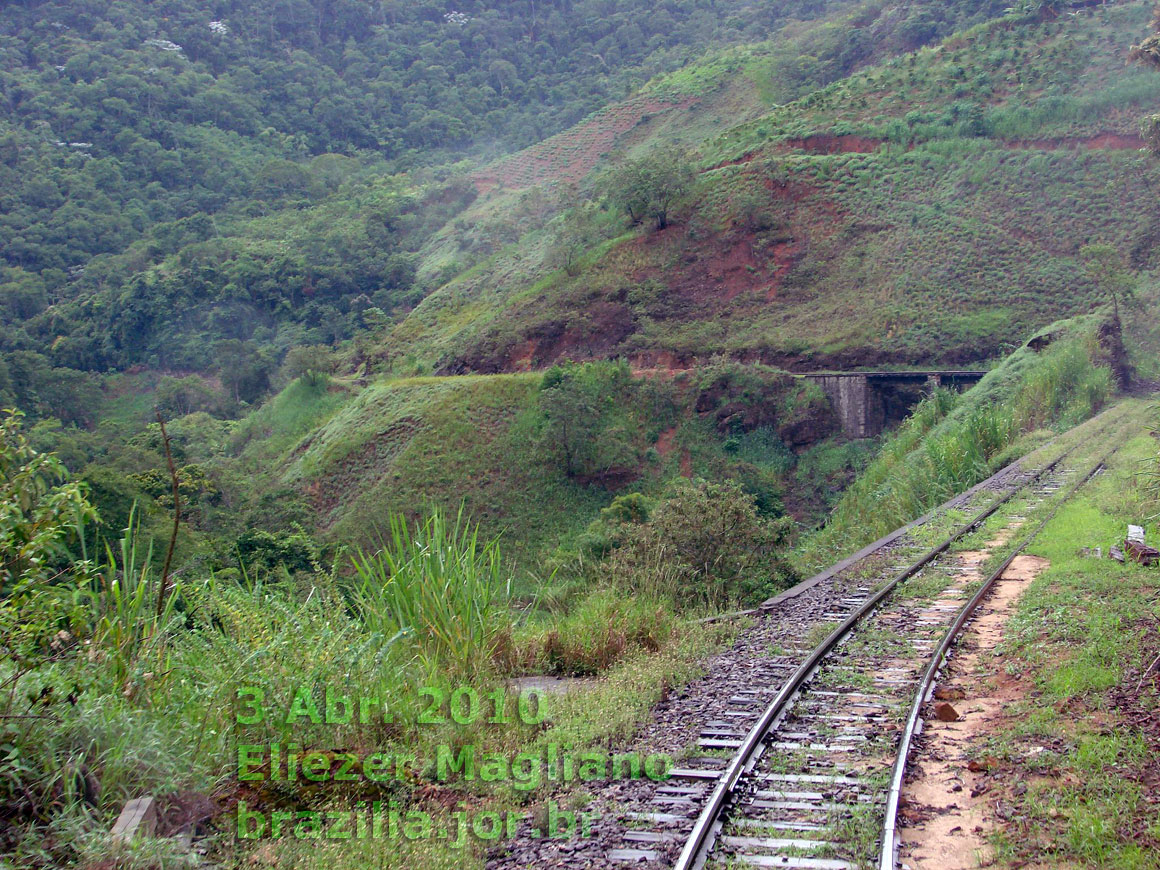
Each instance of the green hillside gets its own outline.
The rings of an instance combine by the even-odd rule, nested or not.
[[[609,129],[628,133],[644,115],[678,107],[704,74],[649,81],[711,51],[759,43],[765,73],[758,89],[737,95],[747,118],[768,102],[810,91],[891,53],[908,50],[999,12],[1002,3],[716,2],[673,1],[666,4],[579,2],[437,5],[376,2],[144,3],[137,0],[90,6],[40,0],[6,6],[0,25],[0,212],[0,397],[36,413],[92,423],[88,413],[62,414],[53,393],[64,391],[73,407],[85,405],[87,382],[73,374],[135,367],[234,375],[234,397],[251,403],[269,394],[281,359],[291,346],[342,343],[393,324],[444,281],[523,234],[519,227],[542,216],[535,202],[488,206],[491,222],[458,215],[495,184],[543,180],[543,169],[563,178],[601,160]],[[592,114],[617,117],[587,145],[582,167],[556,172],[576,146],[549,138],[529,175],[526,157],[492,159],[550,136]],[[700,139],[736,121],[733,111],[701,120],[687,135]],[[681,127],[685,119],[678,113],[655,126]]]
[[[673,224],[662,231],[631,229],[613,209],[599,174],[589,175],[561,205],[589,198],[590,206],[548,210],[534,229],[429,296],[389,335],[386,358],[420,359],[440,371],[491,371],[542,366],[562,357],[626,356],[644,365],[682,366],[714,353],[799,368],[858,364],[961,363],[986,359],[1057,317],[1090,311],[1104,301],[1076,259],[1080,246],[1101,239],[1120,249],[1135,269],[1154,269],[1156,165],[1140,152],[1139,121],[1160,105],[1158,73],[1127,63],[1128,48],[1148,32],[1149,3],[1127,1],[1060,15],[1010,16],[973,28],[936,47],[895,58],[732,128],[739,92],[757,93],[770,66],[759,52],[741,52],[661,81],[673,100],[687,93],[699,174]],[[578,255],[579,269],[560,270],[552,256],[578,224],[601,243]],[[683,127],[667,124],[651,137],[637,128],[618,153],[633,154],[674,140]],[[702,123],[721,101],[719,132]],[[484,198],[467,212],[487,221]]]
[[[144,204],[144,185],[164,203],[119,250],[79,252],[75,236],[49,261],[24,260],[4,287],[10,321],[0,359],[0,399],[43,418],[38,443],[61,450],[123,516],[125,501],[149,496],[137,479],[163,462],[155,435],[141,435],[156,402],[167,417],[196,416],[179,430],[195,479],[211,479],[192,518],[190,552],[222,565],[249,527],[280,535],[296,527],[330,545],[373,542],[388,509],[418,514],[431,504],[465,507],[529,567],[560,544],[568,549],[617,494],[637,490],[657,496],[678,474],[737,478],[771,515],[784,510],[808,528],[818,523],[870,449],[844,443],[815,399],[783,402],[763,419],[717,420],[716,409],[765,397],[779,370],[902,364],[989,365],[1048,322],[1097,309],[1110,301],[1078,257],[1084,243],[1110,242],[1133,272],[1153,269],[1156,166],[1140,151],[1139,118],[1158,110],[1157,73],[1126,61],[1129,47],[1148,33],[1148,4],[1138,0],[1073,9],[1033,3],[1010,15],[990,4],[820,3],[782,21],[789,8],[721,7],[729,38],[688,7],[687,51],[710,50],[529,148],[490,160],[382,145],[328,142],[307,135],[315,119],[284,105],[286,68],[246,13],[222,6],[239,25],[196,38],[201,14],[145,15],[138,26],[190,42],[188,52],[135,43],[122,31],[131,4],[110,18],[34,3],[4,26],[57,52],[84,50],[90,66],[61,74],[101,90],[127,85],[96,61],[114,55],[132,75],[146,76],[152,51],[173,67],[163,91],[174,99],[190,88],[238,89],[281,126],[282,138],[228,128],[174,102],[164,120],[133,115],[137,137],[182,132],[220,140],[236,186],[175,173],[168,188],[122,172],[117,196]],[[50,166],[66,211],[81,201],[59,185],[99,166],[118,169],[108,107],[44,73],[44,58],[8,58],[10,78],[44,95],[6,120],[17,145],[5,176],[20,207],[4,218],[21,233],[37,215],[23,185],[31,160]],[[625,359],[629,378],[606,395],[607,417],[587,434],[613,432],[604,466],[563,469],[549,442],[538,372],[561,361]],[[281,33],[275,43],[315,70],[346,70],[335,45],[419,40],[433,15],[444,39],[462,40],[483,18],[456,24],[415,6],[390,29],[355,19]],[[617,195],[626,166],[647,166],[660,155],[694,167],[663,229],[629,220]],[[31,136],[50,102],[108,157],[70,157]],[[373,87],[362,98],[364,123],[388,125],[399,119]],[[706,406],[702,382],[730,360],[737,368]],[[522,112],[533,95],[514,88],[496,98]],[[527,80],[551,76],[554,65],[528,58]],[[206,150],[173,139],[174,159]],[[369,87],[365,76],[342,75],[343,88]],[[212,207],[195,205],[210,186],[220,195]],[[679,64],[655,44],[651,63]],[[471,83],[475,68],[464,59],[457,82]],[[132,365],[134,374],[110,378],[97,372]],[[616,32],[630,26],[614,16],[600,25]],[[576,88],[610,86],[580,75]],[[52,297],[45,276],[64,281]]]
[[[625,364],[599,363],[528,374],[390,379],[348,394],[312,393],[298,382],[250,418],[234,438],[240,452],[228,465],[230,477],[243,474],[251,491],[278,494],[276,503],[259,498],[267,513],[252,520],[276,532],[279,522],[307,521],[326,541],[376,545],[391,510],[417,516],[432,506],[454,511],[462,504],[488,534],[502,535],[508,555],[530,573],[556,546],[574,547],[587,526],[617,493],[634,492],[657,498],[680,475],[740,480],[767,516],[779,516],[787,507],[805,523],[816,523],[841,489],[863,451],[845,447],[828,402],[817,388],[773,369],[720,363],[672,378],[637,378]]]
[[[524,0],[404,3],[399,0],[79,0],[0,2],[0,728],[0,865],[6,868],[485,868],[487,837],[328,840],[272,832],[293,815],[376,800],[445,823],[460,810],[551,820],[557,785],[440,776],[437,757],[476,749],[500,759],[622,747],[748,623],[701,618],[756,604],[928,509],[1160,376],[1157,195],[1160,190],[1160,74],[1151,0],[1144,0],[735,0]],[[989,370],[964,394],[914,385],[891,395],[887,431],[854,441],[810,370],[916,365]],[[1154,516],[1160,487],[1153,456],[1100,522]],[[118,843],[108,833],[128,799],[155,797],[160,835]],[[1156,454],[1142,430],[1152,413],[1133,400],[1112,414],[1141,428],[1131,455]],[[553,677],[583,678],[532,704],[521,687]],[[1061,744],[1018,721],[1042,764]],[[351,756],[361,769],[354,779],[306,774]],[[395,778],[370,775],[382,751],[396,758]],[[276,770],[301,748],[297,783]],[[564,798],[579,813],[590,798],[581,787]],[[1091,843],[1128,838],[1106,824]]]

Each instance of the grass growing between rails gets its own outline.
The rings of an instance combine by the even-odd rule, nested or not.
[[[1034,339],[995,368],[974,388],[959,397],[941,390],[920,404],[903,426],[889,436],[879,455],[843,495],[824,528],[807,539],[799,549],[798,563],[803,572],[817,570],[832,562],[835,551],[848,552],[891,531],[978,482],[1049,437],[1052,429],[1061,431],[1094,416],[1115,391],[1115,383],[1098,340],[1099,317],[1089,317],[1061,323],[1044,330],[1041,336],[1051,336],[1051,343],[1037,352]]]
[[[1150,868],[1160,867],[1160,828],[1154,800],[1160,754],[1160,675],[1154,665],[1160,650],[1155,628],[1160,616],[1160,577],[1155,569],[1107,559],[1108,545],[1123,542],[1127,526],[1155,516],[1158,507],[1151,494],[1136,484],[1141,461],[1156,453],[1155,440],[1145,432],[1146,407],[1138,403],[1133,411],[1140,433],[1112,458],[1107,471],[1064,507],[1028,551],[1051,562],[1022,595],[1000,650],[1006,673],[1025,687],[1025,698],[1013,705],[984,750],[1000,761],[1005,793],[1000,800],[1012,809],[994,838],[1001,863],[1014,866],[1024,862],[1083,867]],[[1096,560],[1079,554],[1082,547],[1102,547],[1106,557]],[[1154,544],[1160,535],[1154,519],[1146,523],[1148,540]]]

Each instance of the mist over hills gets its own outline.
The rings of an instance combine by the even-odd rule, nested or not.
[[[511,758],[614,748],[657,733],[654,704],[700,703],[687,689],[750,623],[733,619],[1043,446],[1058,459],[1019,479],[1035,497],[978,487],[970,511],[997,497],[961,544],[998,553],[1049,512],[1059,560],[1034,617],[1001,667],[1006,686],[1028,686],[1029,720],[1004,710],[1031,752],[984,747],[986,784],[1044,772],[1030,792],[987,792],[1018,857],[1151,868],[1159,841],[1147,801],[1149,732],[1131,733],[1154,650],[1154,572],[1090,557],[1129,524],[1160,515],[1155,410],[1123,393],[1159,385],[1160,15],[1152,0],[522,0],[511,2],[367,0],[0,0],[0,863],[28,870],[276,866],[308,870],[484,870],[512,844],[477,838],[314,839],[238,832],[333,806],[378,802],[445,821],[459,806],[522,818],[556,866],[579,854],[538,833],[560,797],[571,812],[602,804],[589,781],[514,789],[501,777],[441,777],[436,757]],[[830,633],[835,616],[813,585],[784,631],[747,635],[730,654],[737,680]],[[837,579],[842,612],[913,545],[917,555],[967,515],[960,500]],[[864,794],[856,814],[831,816],[819,857],[855,860],[877,836]],[[428,760],[387,779],[264,775],[383,755]],[[108,834],[128,798],[155,797],[160,835],[116,843]],[[1060,504],[1049,481],[1081,478],[1080,460],[1093,463],[1092,500]],[[906,590],[908,615],[961,569],[938,568]],[[533,706],[523,688],[554,677],[584,678]],[[903,654],[870,633],[875,661]],[[620,817],[627,791],[614,784],[608,815]],[[1071,725],[1089,711],[1093,745]],[[661,806],[685,813],[687,788]],[[928,369],[977,369],[939,380]],[[1071,752],[1071,773],[1047,776]]]
[[[487,186],[470,173],[479,162],[546,137],[708,51],[770,39],[754,52],[761,66],[744,98],[752,108],[808,92],[889,53],[908,50],[999,12],[1002,4],[856,3],[517,3],[463,5],[367,3],[27,3],[7,3],[0,27],[0,91],[6,110],[0,121],[0,196],[3,202],[0,290],[7,395],[57,416],[92,422],[92,415],[53,398],[49,381],[77,381],[67,371],[48,379],[44,367],[91,373],[132,366],[213,372],[219,342],[234,369],[247,369],[234,391],[250,402],[265,393],[271,373],[289,346],[332,343],[388,325],[453,274],[455,263],[427,256],[435,236],[460,233],[453,221]],[[506,226],[469,243],[484,252],[511,236]],[[491,214],[498,225],[521,220],[502,203]]]

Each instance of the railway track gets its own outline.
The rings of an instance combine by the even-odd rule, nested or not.
[[[897,804],[911,739],[921,723],[920,713],[955,636],[1001,571],[1071,495],[1102,467],[1104,457],[1085,462],[1075,457],[1079,446],[1042,458],[1033,468],[1018,463],[904,529],[876,543],[802,588],[809,603],[784,600],[782,608],[805,607],[812,629],[795,645],[785,645],[739,671],[753,680],[730,691],[701,726],[696,744],[644,806],[625,813],[623,839],[606,855],[611,863],[647,862],[683,870],[745,866],[835,870],[862,867],[894,868]],[[1013,548],[1005,563],[985,580],[976,567],[964,566],[949,550],[997,514],[1017,535],[1031,516],[1048,514],[1022,543]],[[1117,444],[1124,418],[1114,410],[1093,421],[1082,444]]]

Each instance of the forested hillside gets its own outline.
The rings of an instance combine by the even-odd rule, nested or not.
[[[552,820],[557,783],[441,776],[436,758],[580,751],[620,747],[739,629],[720,614],[757,603],[964,489],[1105,407],[1132,378],[1159,378],[1160,19],[1151,0],[538,0],[405,3],[400,0],[0,0],[0,865],[30,870],[279,866],[299,870],[483,870],[501,837],[320,838],[281,821],[333,806],[377,802],[445,821],[463,808]],[[859,401],[878,401],[886,430],[868,439],[808,369],[961,365],[990,370],[969,393],[933,388],[926,371],[891,374]],[[158,834],[122,843],[108,833],[127,800],[155,797]],[[522,686],[556,676],[590,678],[532,705]],[[1131,511],[1155,513],[1160,484],[1151,459]],[[361,768],[354,780],[307,773],[350,755]],[[394,779],[373,775],[384,751],[397,759]],[[591,795],[574,792],[567,812],[583,812]],[[822,622],[834,614],[802,597]]]
[[[677,69],[707,49],[764,40],[760,101],[791,99],[890,52],[909,50],[1001,10],[1002,3],[700,2],[433,4],[304,1],[243,3],[6,3],[0,26],[0,299],[0,397],[37,413],[90,424],[96,411],[84,373],[137,366],[226,373],[235,399],[261,398],[288,347],[335,343],[386,326],[454,273],[454,262],[423,273],[423,244],[476,198],[480,186],[467,175],[480,162],[548,136],[634,90],[657,73]],[[482,242],[484,253],[506,237],[506,230]]]

